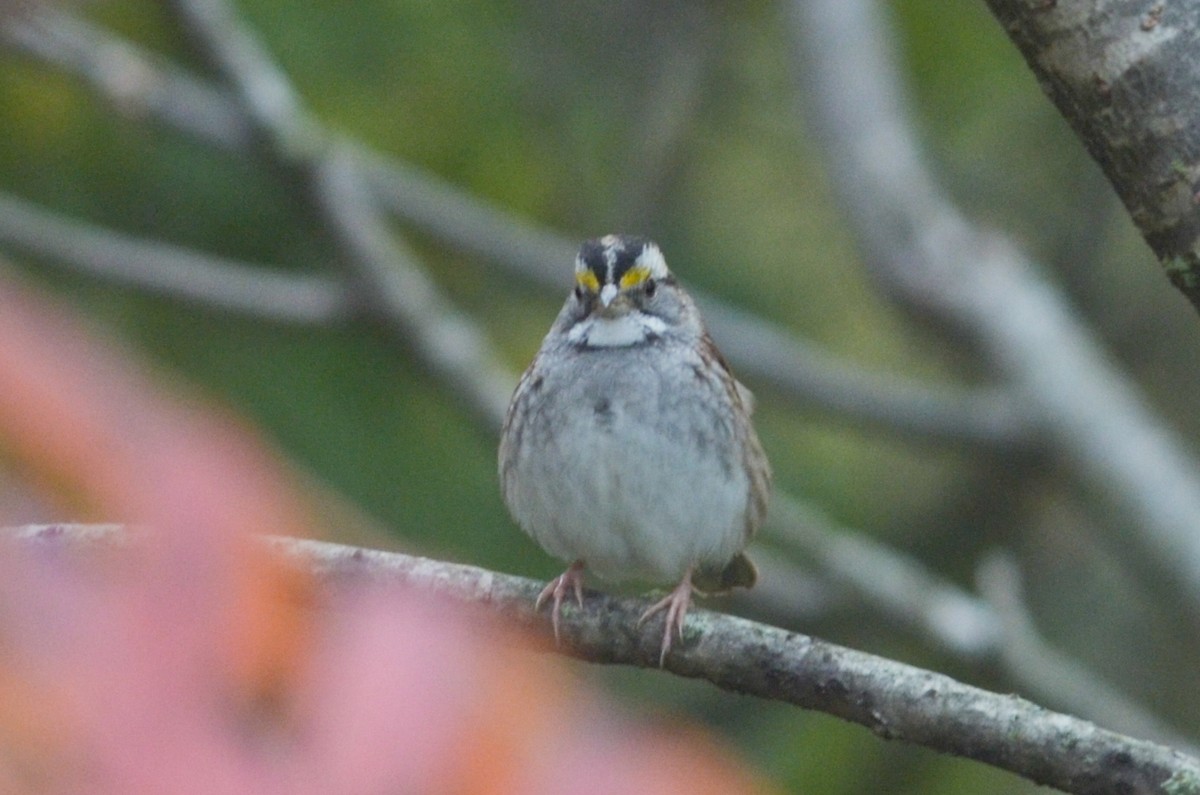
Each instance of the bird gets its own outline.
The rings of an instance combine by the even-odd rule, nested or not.
[[[503,423],[498,459],[502,497],[515,522],[549,554],[570,563],[536,598],[535,611],[551,601],[551,620],[557,640],[563,601],[572,596],[582,609],[585,571],[611,582],[634,580],[675,586],[642,614],[637,626],[664,612],[658,663],[663,666],[677,636],[680,640],[692,596],[753,586],[759,574],[744,550],[765,519],[772,478],[771,468],[752,422],[753,396],[734,376],[706,329],[697,306],[668,267],[659,245],[644,237],[612,234],[583,242],[574,261],[574,285],[533,360],[517,384]]]

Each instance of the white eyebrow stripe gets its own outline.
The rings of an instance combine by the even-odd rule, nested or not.
[[[659,279],[667,278],[668,270],[663,256],[658,246],[652,243],[647,243],[637,259],[636,264],[646,268],[650,274],[652,278]]]

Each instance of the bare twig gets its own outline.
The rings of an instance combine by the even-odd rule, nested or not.
[[[231,5],[220,0],[189,0],[167,4],[200,54],[209,62],[232,91],[241,113],[249,118],[254,134],[272,136],[271,148],[276,151],[306,156],[313,137],[325,137],[308,113],[283,70],[277,66],[268,52],[251,30],[238,18]],[[299,151],[292,153],[292,147],[299,147]]]
[[[493,431],[500,430],[516,377],[503,369],[487,337],[472,319],[451,307],[416,264],[412,256],[389,231],[361,177],[361,171],[348,147],[334,147],[312,174],[312,188],[329,227],[350,257],[350,264],[384,317],[390,318],[400,334],[418,348],[422,358],[458,388],[471,396],[471,402]]]
[[[682,642],[667,656],[665,667],[680,675],[705,680],[721,688],[815,709],[867,727],[878,735],[981,761],[1064,791],[1092,795],[1192,792],[1200,785],[1200,761],[1169,748],[1113,733],[1076,718],[1050,712],[1022,699],[988,692],[937,674],[747,620],[703,610],[690,613]],[[275,537],[266,540],[275,550],[327,583],[341,585],[365,580],[417,588],[490,610],[549,635],[549,619],[532,608],[542,583],[469,566],[315,541]],[[632,598],[616,598],[588,591],[582,609],[565,609],[560,620],[565,652],[589,662],[658,667],[660,638],[654,626],[637,626],[646,601]],[[27,544],[109,544],[122,536],[111,527],[58,526],[17,528],[6,532]]]
[[[385,225],[350,146],[333,140],[301,104],[285,75],[223,0],[173,0],[169,5],[194,44],[233,91],[243,111],[254,123],[262,154],[306,194],[319,221],[338,240],[343,262],[364,301],[452,387],[493,430],[501,426],[515,377],[504,369],[488,338],[474,321],[454,308]]]
[[[252,138],[252,126],[226,93],[117,36],[111,35],[47,3],[14,15],[0,16],[0,42],[59,69],[81,77],[123,113],[131,116],[155,118],[212,144],[236,150],[248,148]]]
[[[893,375],[873,374],[823,352],[782,329],[694,290],[713,335],[744,377],[779,388],[800,402],[830,411],[847,420],[919,440],[971,444],[1003,448],[1032,443],[1022,402],[1002,390],[928,386]],[[137,46],[72,17],[55,14],[27,20],[0,21],[0,35],[8,45],[79,77],[124,112],[154,117],[211,143],[243,151],[252,143],[251,123],[227,93],[145,54]],[[434,237],[555,290],[565,290],[575,243],[521,220],[454,187],[422,170],[359,146],[364,178],[393,213]]]
[[[1195,529],[1200,510],[1200,469],[1161,420],[1152,414],[1133,385],[1116,370],[1058,292],[1036,273],[1034,265],[1008,241],[970,225],[941,193],[923,163],[907,114],[898,70],[878,6],[871,0],[796,0],[792,4],[792,24],[802,62],[797,70],[811,122],[828,154],[836,185],[869,264],[894,296],[972,340],[1030,407],[1046,439],[1068,460],[1080,478],[1109,500],[1138,532],[1121,532],[1121,544],[1137,541],[1145,559],[1177,584],[1193,613],[1200,613],[1200,535]]]
[[[1033,449],[1037,444],[1022,400],[1003,388],[939,386],[935,387],[894,375],[860,369],[754,315],[700,295],[697,299],[709,327],[740,376],[749,373],[754,381],[778,390],[798,403],[832,411],[837,418],[873,429],[900,432],[915,441],[978,445],[1013,452]]]
[[[87,274],[153,293],[251,316],[303,324],[328,324],[347,319],[353,311],[351,291],[327,278],[318,275],[292,274],[203,254],[157,241],[136,240],[100,227],[70,220],[0,192],[0,242]]]

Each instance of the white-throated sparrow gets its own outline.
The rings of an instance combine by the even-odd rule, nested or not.
[[[572,563],[538,596],[537,607],[550,598],[556,637],[562,600],[571,592],[581,606],[584,567],[609,580],[635,579],[679,583],[667,597],[648,608],[641,620],[666,610],[660,659],[663,663],[676,634],[680,635],[693,592],[753,586],[758,572],[742,551],[765,518],[771,470],[751,422],[752,396],[733,376],[705,329],[696,306],[669,271],[657,245],[643,238],[612,235],[584,243],[575,261],[575,287],[512,396],[498,453],[503,498],[517,523],[549,553]]]

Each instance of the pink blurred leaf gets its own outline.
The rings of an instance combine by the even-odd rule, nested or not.
[[[308,576],[269,556],[254,534],[306,535],[311,518],[284,468],[245,424],[193,398],[168,395],[123,353],[93,338],[60,307],[0,280],[0,457],[71,514],[130,525],[124,543],[78,549],[52,542],[7,546],[0,560],[0,790],[63,793],[420,793],[751,792],[761,788],[704,737],[637,726],[613,714],[569,675],[556,658],[527,650],[532,645],[488,616],[433,601],[429,595],[345,583],[334,597],[321,592]]]

